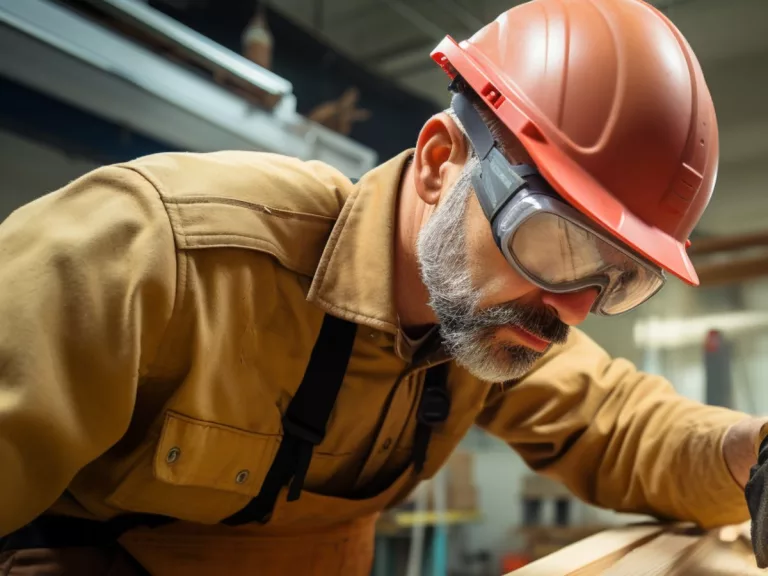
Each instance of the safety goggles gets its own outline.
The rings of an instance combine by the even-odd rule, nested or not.
[[[526,279],[543,290],[554,293],[570,293],[593,288],[600,292],[592,308],[592,313],[609,316],[624,313],[647,301],[661,289],[666,280],[663,271],[611,237],[561,198],[533,166],[511,165],[497,146],[489,129],[467,98],[461,94],[455,94],[452,106],[480,160],[472,175],[473,187],[484,212],[490,223],[495,241],[509,263]]]

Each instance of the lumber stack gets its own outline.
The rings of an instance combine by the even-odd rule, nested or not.
[[[573,544],[513,572],[513,576],[678,576],[686,575],[707,576],[758,576],[766,573],[756,567],[750,544],[748,525],[721,529],[705,532],[686,525],[643,524],[604,531]]]

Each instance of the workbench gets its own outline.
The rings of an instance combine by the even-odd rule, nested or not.
[[[639,524],[604,531],[573,544],[512,572],[512,576],[711,576],[758,576],[766,574],[757,568],[751,548],[748,524],[704,532],[690,525],[670,524]]]

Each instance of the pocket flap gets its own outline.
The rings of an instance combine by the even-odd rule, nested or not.
[[[177,413],[167,412],[153,467],[155,478],[173,485],[211,488],[254,496],[258,493],[279,446],[282,436],[250,432],[214,423],[198,420]]]

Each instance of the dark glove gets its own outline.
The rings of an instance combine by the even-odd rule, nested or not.
[[[745,487],[745,494],[751,518],[751,533],[752,545],[759,569],[768,567],[768,436],[760,444],[757,464],[750,469],[750,478]]]

